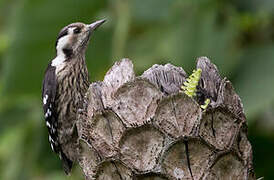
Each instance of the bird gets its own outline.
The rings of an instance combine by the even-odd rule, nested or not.
[[[86,24],[79,22],[70,24],[61,29],[59,33],[55,44],[56,52],[56,57],[50,61],[46,69],[42,85],[42,101],[45,120],[48,131],[50,145],[52,150],[59,155],[63,165],[64,172],[69,175],[72,169],[73,163],[77,161],[77,154],[76,150],[78,137],[76,124],[77,120],[76,116],[78,108],[81,108],[82,102],[86,92],[90,84],[88,71],[85,58],[85,53],[90,40],[93,35],[94,31],[106,21],[105,19],[101,19],[90,24]]]

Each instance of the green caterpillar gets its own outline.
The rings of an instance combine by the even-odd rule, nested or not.
[[[196,96],[197,86],[199,82],[201,75],[202,70],[199,67],[197,70],[193,70],[193,72],[186,80],[181,87],[181,88],[186,95],[192,98]],[[208,106],[210,102],[210,99],[206,99],[204,104],[200,106],[203,110],[207,110],[206,109]]]

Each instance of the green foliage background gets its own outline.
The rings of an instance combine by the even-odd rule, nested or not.
[[[190,74],[195,65],[195,59],[200,56],[208,56],[219,68],[221,75],[229,78],[233,83],[236,90],[242,98],[249,125],[249,138],[252,142],[254,154],[254,165],[257,177],[263,176],[267,179],[274,179],[273,167],[274,159],[274,63],[274,0],[163,0],[68,0],[64,1],[48,0],[0,0],[0,180],[46,180],[83,179],[80,170],[76,168],[70,178],[65,177],[58,159],[51,151],[48,141],[46,128],[43,117],[40,97],[43,74],[48,63],[55,55],[54,45],[57,34],[62,27],[70,23],[77,21],[89,23],[101,18],[107,18],[107,22],[96,32],[87,51],[87,62],[92,81],[102,80],[104,74],[113,62],[123,57],[128,57],[133,60],[136,71],[140,74],[155,63],[172,63],[182,67]]]

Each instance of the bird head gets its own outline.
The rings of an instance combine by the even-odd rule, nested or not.
[[[91,24],[77,23],[73,23],[63,28],[59,33],[56,42],[56,46],[57,56],[62,55],[68,57],[85,51],[90,38],[94,31],[95,30],[101,25],[105,22],[104,18],[103,20],[99,20]]]

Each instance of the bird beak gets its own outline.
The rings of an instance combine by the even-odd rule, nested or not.
[[[91,31],[94,30],[101,25],[107,20],[105,19],[101,19],[103,20],[99,20],[93,23],[88,25],[88,27]]]

